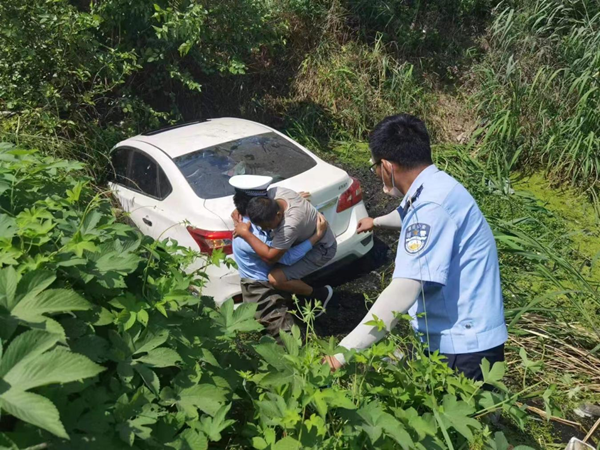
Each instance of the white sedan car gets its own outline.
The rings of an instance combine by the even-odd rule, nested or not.
[[[181,245],[189,247],[208,255],[216,248],[222,248],[225,254],[231,255],[233,222],[230,216],[234,208],[233,199],[234,190],[229,184],[230,176],[246,174],[273,176],[275,186],[281,186],[297,191],[308,191],[311,195],[310,201],[327,219],[337,238],[338,248],[336,256],[330,264],[343,264],[364,256],[373,246],[372,234],[356,234],[357,221],[367,216],[359,182],[342,170],[327,163],[299,144],[275,130],[255,122],[232,118],[223,118],[172,127],[139,135],[120,142],[112,151],[112,165],[110,185],[122,207],[142,233],[157,239],[174,238]],[[237,269],[222,266],[208,266],[207,273],[210,279],[202,293],[213,297],[218,306],[231,297],[238,301],[242,299]],[[203,265],[206,261],[198,261],[190,270]]]

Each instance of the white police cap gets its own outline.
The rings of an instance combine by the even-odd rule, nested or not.
[[[230,185],[234,187],[238,191],[242,191],[251,196],[265,196],[268,188],[274,179],[270,176],[248,175],[238,175],[230,178],[229,181]]]

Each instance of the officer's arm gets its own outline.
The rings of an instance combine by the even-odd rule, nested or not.
[[[383,228],[393,230],[400,230],[402,226],[402,220],[400,214],[397,210],[392,210],[389,214],[375,218],[373,221],[374,228]]]
[[[385,336],[397,323],[396,314],[401,314],[406,313],[418,298],[421,292],[421,282],[412,279],[402,278],[394,278],[387,288],[383,291],[359,325],[340,342],[340,346],[349,349],[354,349],[359,350],[367,348],[375,343]],[[374,315],[383,322],[385,328],[380,330],[375,326],[365,324],[374,320]],[[342,354],[334,355],[342,365],[345,361]]]
[[[400,230],[402,226],[402,220],[400,214],[398,210],[394,210],[386,215],[375,218],[366,217],[360,220],[357,226],[357,232],[360,233],[369,232],[376,228],[380,228],[394,230]]]

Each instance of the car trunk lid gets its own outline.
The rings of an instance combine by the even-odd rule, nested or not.
[[[342,194],[348,190],[353,180],[345,171],[325,163],[321,162],[311,169],[291,178],[272,184],[274,186],[287,188],[297,192],[306,191],[311,194],[310,201],[325,217],[335,235],[339,236],[347,230],[351,213],[349,209],[340,213],[336,212],[339,199]],[[219,216],[226,222],[229,227],[233,228],[233,222],[230,216],[235,207],[231,196],[214,199],[206,199],[204,207]]]

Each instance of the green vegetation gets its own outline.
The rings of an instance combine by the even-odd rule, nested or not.
[[[267,336],[257,341],[243,334],[262,329],[254,319],[256,304],[244,304],[234,310],[232,299],[215,311],[208,299],[194,295],[190,288],[200,279],[182,270],[196,255],[172,242],[155,242],[116,220],[103,193],[94,193],[90,179],[81,176],[81,164],[39,155],[34,151],[3,145],[0,155],[0,175],[4,185],[0,200],[3,213],[0,232],[4,268],[0,269],[1,357],[0,409],[20,422],[3,415],[2,447],[9,449],[28,448],[43,444],[53,448],[150,448],[207,449],[210,442],[229,448],[281,449],[285,448],[334,449],[400,446],[404,448],[459,448],[470,443],[488,448],[508,448],[502,433],[491,434],[485,418],[495,411],[503,411],[523,426],[526,415],[515,402],[533,391],[527,385],[515,396],[502,384],[504,365],[484,366],[485,380],[499,389],[493,393],[482,389],[482,385],[453,375],[440,356],[426,357],[414,338],[394,337],[357,356],[346,369],[334,374],[321,361],[323,355],[337,352],[335,341],[301,340],[299,328],[281,334],[283,347]],[[413,360],[398,363],[385,358],[397,348],[415,353]],[[310,304],[299,311],[310,325],[314,312]]]
[[[52,448],[332,448],[509,448],[500,428],[513,444],[561,448],[552,422],[537,422],[524,412],[527,404],[543,409],[548,416],[568,416],[574,405],[599,399],[600,312],[600,183],[600,6],[596,0],[539,0],[426,2],[397,0],[146,1],[3,0],[0,5],[0,140],[17,144],[0,147],[0,448]],[[367,134],[380,119],[401,110],[424,117],[434,137],[436,163],[460,180],[473,193],[497,235],[510,331],[508,368],[494,366],[486,376],[500,388],[498,393],[483,392],[479,385],[451,375],[440,360],[418,357],[398,365],[386,359],[395,347],[405,349],[412,340],[398,334],[355,358],[347,370],[331,375],[319,359],[335,351],[335,341],[321,342],[311,332],[303,343],[296,334],[283,336],[283,348],[262,337],[250,307],[213,309],[210,300],[194,294],[202,289],[202,273],[186,274],[183,269],[198,255],[171,242],[153,242],[116,218],[102,180],[108,152],[118,140],[168,123],[224,115],[241,116],[279,127],[326,158],[333,158],[359,170],[368,159]],[[502,410],[500,424],[489,416],[495,410]],[[221,264],[220,254],[206,264]],[[312,312],[304,310],[310,328]]]

